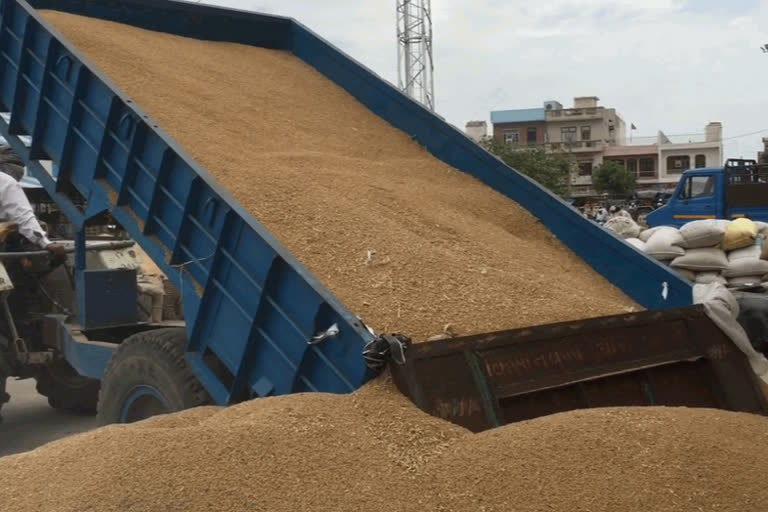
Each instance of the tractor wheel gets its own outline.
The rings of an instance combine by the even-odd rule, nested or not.
[[[107,367],[102,383],[98,405],[98,420],[101,425],[136,422],[158,414],[164,414],[211,403],[211,399],[185,361],[186,330],[181,327],[145,331],[129,337],[118,348]]]
[[[100,382],[96,380],[81,376],[64,360],[60,360],[42,369],[35,377],[37,382],[36,388],[38,393],[48,398],[48,402],[51,407],[58,409],[92,413],[96,411]]]

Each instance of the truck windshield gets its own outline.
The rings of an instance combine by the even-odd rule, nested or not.
[[[712,196],[714,192],[714,181],[713,176],[692,176],[687,178],[685,183],[680,193],[680,199],[691,199]]]

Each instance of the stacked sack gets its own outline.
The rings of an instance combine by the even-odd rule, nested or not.
[[[723,239],[723,248],[729,251],[728,255],[729,265],[724,274],[730,284],[735,286],[757,284],[768,281],[768,251],[766,251],[766,236],[768,236],[768,224],[762,223],[756,223],[748,219],[742,218],[734,221],[729,224]]]
[[[623,221],[613,231],[627,242],[657,260],[669,265],[684,277],[696,283],[705,284],[715,282],[731,286],[742,286],[762,283],[768,287],[768,223],[754,222],[744,217],[733,221],[714,219],[692,221],[679,228],[662,226],[644,230],[634,237],[634,230]]]

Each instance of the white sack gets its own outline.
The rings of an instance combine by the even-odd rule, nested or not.
[[[729,263],[728,268],[724,271],[723,275],[728,278],[731,278],[747,276],[761,276],[768,273],[768,261],[760,259],[739,259]]]
[[[697,272],[693,281],[698,284],[704,284],[717,283],[725,285],[728,281],[717,271],[705,271],[701,272]]]
[[[739,260],[756,260],[760,259],[761,253],[761,247],[755,244],[744,248],[733,250],[728,253],[728,257],[729,263],[733,263]]]
[[[643,231],[639,234],[638,238],[644,242],[647,242],[652,235],[652,234],[661,229],[668,228],[672,228],[669,226],[658,226],[656,227],[650,228]]]
[[[683,238],[683,242],[682,246],[687,249],[696,248],[711,247],[719,245],[722,241],[725,230],[725,226],[713,219],[691,221],[680,228],[680,233]]]
[[[740,277],[733,277],[728,279],[728,284],[732,286],[755,285],[760,284],[762,280],[762,276],[742,276]]]
[[[738,304],[735,298],[725,287],[719,284],[714,283],[710,284],[696,284],[693,288],[694,303],[700,303],[704,305],[706,313],[713,321],[734,343],[746,356],[753,370],[758,377],[768,384],[768,360],[753,348],[745,331],[737,321],[739,310]]]
[[[625,241],[631,245],[642,251],[643,250],[645,246],[645,242],[638,238],[626,238]]]
[[[640,234],[641,230],[640,226],[630,217],[620,216],[615,216],[605,222],[604,227],[613,232],[622,238],[631,238],[636,237]]]
[[[699,248],[687,250],[685,254],[674,259],[670,265],[674,268],[685,268],[698,271],[717,271],[726,269],[728,266],[728,261],[725,252],[717,248]]]
[[[644,252],[658,260],[671,260],[677,257],[685,254],[685,249],[679,246],[683,241],[682,237],[677,229],[672,227],[661,227],[651,235],[645,245]]]

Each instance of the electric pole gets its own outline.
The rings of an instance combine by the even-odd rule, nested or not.
[[[431,110],[435,109],[434,95],[432,37],[431,0],[396,0],[398,55],[398,75],[399,87],[409,96]]]

